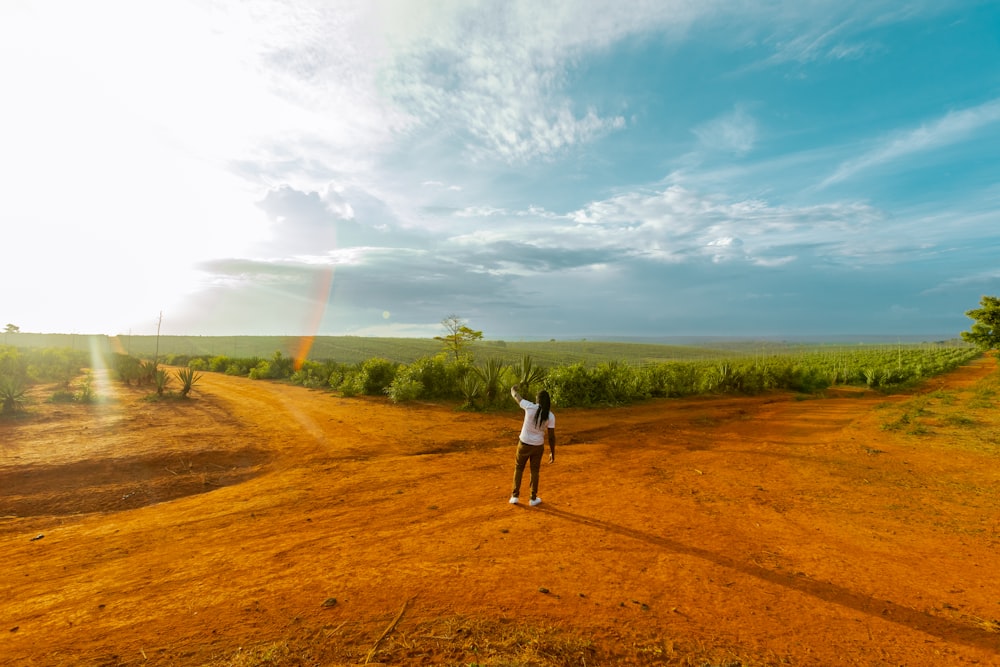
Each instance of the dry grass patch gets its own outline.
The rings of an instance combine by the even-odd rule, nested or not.
[[[510,620],[492,620],[456,616],[411,624],[403,621],[381,640],[375,624],[348,623],[311,630],[303,628],[292,637],[238,649],[230,654],[217,656],[207,663],[207,667],[248,667],[326,665],[448,665],[506,667],[577,667],[583,665],[622,665],[651,664],[678,667],[758,667],[795,663],[786,657],[748,655],[736,648],[693,643],[667,638],[652,638],[620,642],[600,642],[556,626],[541,626]]]

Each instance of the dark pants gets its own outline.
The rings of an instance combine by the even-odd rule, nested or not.
[[[535,499],[537,495],[540,469],[545,447],[541,445],[535,446],[525,444],[519,441],[516,453],[512,495],[514,498],[519,496],[524,469],[526,464],[530,463],[530,481],[531,499]]]

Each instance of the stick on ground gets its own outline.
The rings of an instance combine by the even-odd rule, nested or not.
[[[368,664],[371,660],[376,652],[382,641],[395,629],[413,598],[412,597],[404,603],[402,608],[390,625],[385,630],[375,643],[371,650],[369,651],[364,664]]]

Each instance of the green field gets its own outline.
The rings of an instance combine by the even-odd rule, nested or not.
[[[153,385],[158,396],[170,392],[170,384],[181,385],[180,395],[187,396],[199,372],[209,371],[335,390],[348,397],[360,394],[388,397],[395,402],[418,400],[462,400],[465,407],[490,409],[506,403],[503,388],[513,385],[545,387],[556,404],[567,406],[622,405],[644,399],[716,393],[754,394],[779,389],[813,395],[835,385],[864,386],[882,391],[912,385],[966,363],[981,352],[962,341],[887,344],[799,343],[764,341],[706,341],[706,345],[672,345],[637,342],[585,341],[481,341],[465,344],[458,359],[438,340],[405,338],[319,337],[312,340],[292,337],[89,336],[10,333],[0,350],[0,395],[4,412],[13,412],[25,401],[25,388],[32,383],[57,380],[65,385],[59,400],[94,401],[89,370],[83,392],[69,393],[70,381],[83,369],[109,367],[121,382]],[[185,367],[173,376],[164,366]]]
[[[408,363],[443,352],[444,348],[441,342],[432,339],[343,336],[317,336],[314,340],[293,336],[174,336],[128,335],[110,337],[102,335],[17,333],[5,335],[4,344],[30,348],[67,348],[77,350],[122,353],[141,358],[181,356],[224,356],[234,358],[271,358],[276,351],[287,357],[298,357],[303,349],[308,349],[306,359],[352,364],[376,357],[400,363]],[[920,348],[965,347],[959,340],[895,343],[877,339],[872,342],[810,342],[806,343],[744,340],[707,340],[679,345],[653,343],[576,340],[552,341],[480,341],[469,345],[468,350],[477,362],[493,357],[512,364],[528,354],[540,367],[560,366],[578,363],[589,365],[611,362],[639,365],[676,361],[704,361],[745,357],[749,358],[791,354],[816,353],[833,354]]]

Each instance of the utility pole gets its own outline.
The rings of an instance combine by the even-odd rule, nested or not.
[[[157,328],[157,334],[155,347],[154,358],[154,368],[156,367],[158,360],[158,352],[160,332],[162,321],[162,311],[160,311],[158,323]]]

